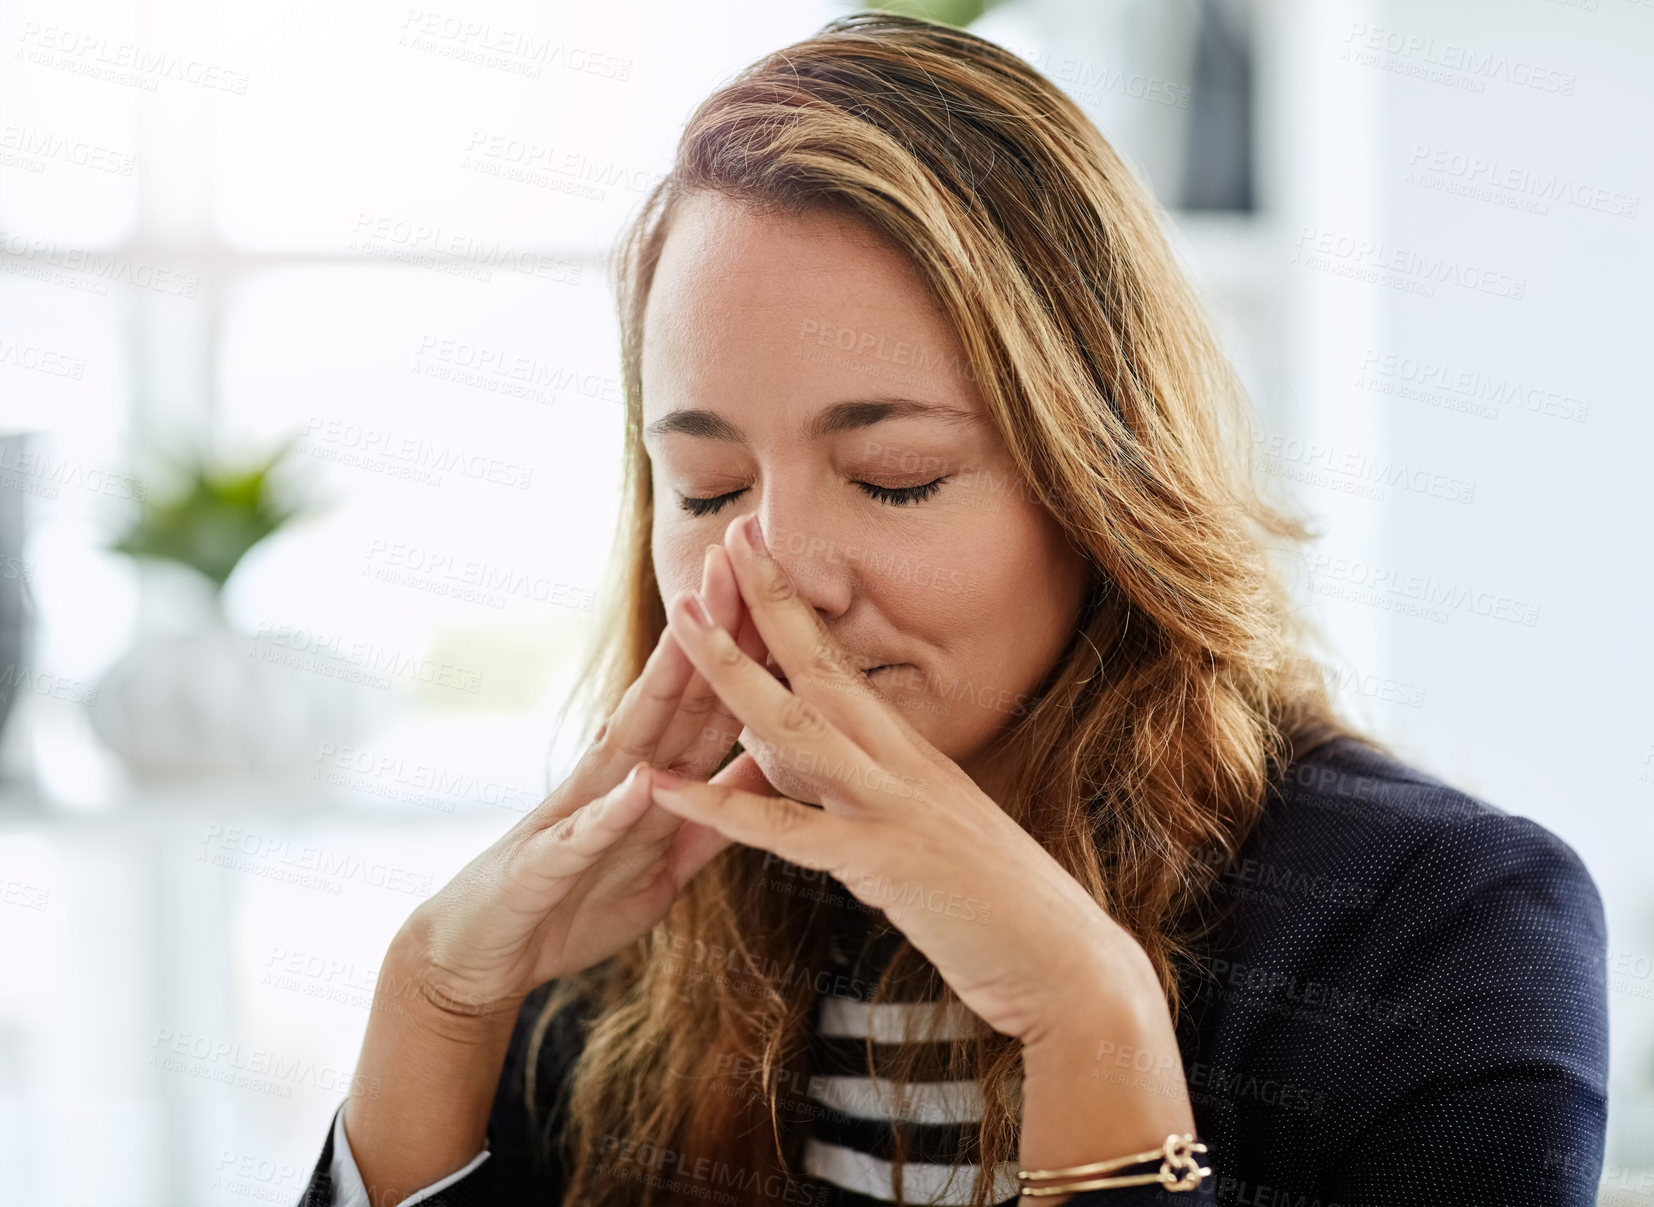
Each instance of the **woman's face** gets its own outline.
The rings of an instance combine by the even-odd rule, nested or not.
[[[699,585],[704,553],[737,517],[757,512],[769,548],[831,632],[875,686],[927,739],[991,793],[997,781],[983,753],[990,740],[1014,719],[1069,641],[1084,596],[1086,565],[1018,474],[969,374],[959,339],[903,256],[865,227],[820,211],[798,219],[761,217],[721,195],[695,192],[676,208],[647,304],[642,362],[643,424],[654,477],[653,558],[662,598]],[[806,787],[759,755],[759,765],[778,790],[817,803]]]

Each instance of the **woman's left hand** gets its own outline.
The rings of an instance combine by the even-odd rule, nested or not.
[[[730,523],[723,548],[762,639],[790,683],[784,684],[740,649],[728,632],[697,617],[693,596],[686,592],[667,617],[681,645],[721,700],[755,739],[739,758],[751,759],[755,750],[786,773],[772,779],[806,782],[822,806],[652,772],[654,799],[666,809],[801,866],[829,870],[860,902],[883,911],[936,968],[965,1005],[994,1029],[1031,1045],[1083,1018],[1096,1016],[1101,1001],[1164,1001],[1151,965],[1139,945],[1044,848],[884,699],[803,599],[783,567],[752,541],[756,516]]]

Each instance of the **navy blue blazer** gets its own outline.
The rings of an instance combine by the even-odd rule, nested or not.
[[[1359,742],[1340,737],[1299,758],[1275,781],[1262,819],[1235,860],[1222,862],[1214,904],[1223,915],[1197,973],[1190,974],[1178,1033],[1193,1110],[1212,1174],[1189,1193],[1152,1187],[1086,1191],[1070,1198],[1071,1207],[1224,1204],[1276,1207],[1472,1207],[1584,1207],[1595,1202],[1605,1139],[1608,1054],[1604,915],[1596,887],[1574,850],[1540,825],[1494,808]],[[536,1165],[544,1137],[531,1135],[522,1097],[527,1029],[550,985],[528,998],[517,1024],[488,1125],[490,1159],[427,1201],[433,1207],[558,1203],[559,1168]],[[561,1016],[543,1044],[537,1084],[545,1088],[546,1133],[560,1128],[558,1095],[575,1053],[577,1010]],[[300,1207],[331,1204],[329,1135]]]

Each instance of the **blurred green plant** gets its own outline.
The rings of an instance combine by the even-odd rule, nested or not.
[[[995,5],[999,0],[867,0],[865,7],[929,20],[962,28],[967,26]]]
[[[136,558],[166,559],[191,567],[210,580],[217,593],[240,561],[253,547],[311,508],[280,485],[281,470],[303,438],[296,433],[250,465],[232,465],[195,452],[184,458],[171,458],[176,488],[164,497],[143,497],[135,520],[109,548]]]

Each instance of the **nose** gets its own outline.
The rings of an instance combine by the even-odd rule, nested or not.
[[[826,519],[819,504],[814,506],[800,492],[795,498],[783,487],[767,491],[756,511],[769,554],[784,570],[805,602],[825,621],[843,615],[852,603],[855,587],[855,546]]]

